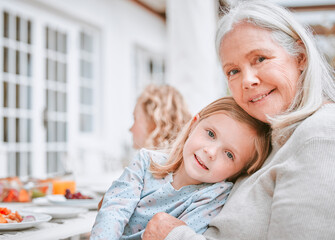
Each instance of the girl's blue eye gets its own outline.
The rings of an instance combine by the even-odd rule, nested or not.
[[[226,153],[227,157],[231,159],[232,161],[234,158],[234,157],[232,153],[227,151]]]
[[[210,136],[212,138],[216,137],[215,136],[214,132],[210,130],[206,131],[208,132],[208,136]]]

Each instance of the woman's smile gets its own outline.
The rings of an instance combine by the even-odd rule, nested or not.
[[[261,94],[257,94],[257,95],[250,98],[249,102],[250,102],[254,103],[259,102],[263,100],[268,96],[274,91],[274,89],[268,92],[269,93]]]

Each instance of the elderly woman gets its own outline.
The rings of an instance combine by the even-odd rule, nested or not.
[[[248,0],[233,7],[220,20],[217,35],[217,49],[230,90],[237,103],[252,116],[271,125],[273,132],[273,143],[274,149],[260,170],[248,177],[238,179],[226,204],[219,215],[213,219],[207,231],[202,235],[198,235],[181,221],[163,213],[156,214],[148,225],[143,239],[165,239],[169,240],[186,239],[256,239],[335,239],[334,221],[335,217],[335,103],[334,76],[332,70],[317,49],[311,33],[297,22],[289,11],[268,1],[256,1]]]

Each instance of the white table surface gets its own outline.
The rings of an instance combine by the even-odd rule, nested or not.
[[[51,240],[62,239],[85,233],[90,232],[94,223],[97,212],[96,210],[91,210],[89,211],[78,215],[77,217],[64,219],[61,218],[57,219],[52,219],[48,222],[41,223],[35,227],[30,228],[21,230],[9,230],[11,231],[3,230],[0,231],[0,240],[37,240]],[[27,208],[30,206],[37,206],[32,203],[0,203],[0,207],[6,207],[10,209],[16,209]]]

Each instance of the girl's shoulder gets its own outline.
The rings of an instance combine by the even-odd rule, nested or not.
[[[161,164],[165,163],[168,157],[168,153],[164,151],[156,150],[151,150],[143,148],[141,149],[140,149],[138,153],[139,157],[149,163],[151,162],[149,161],[153,161],[156,163]]]

